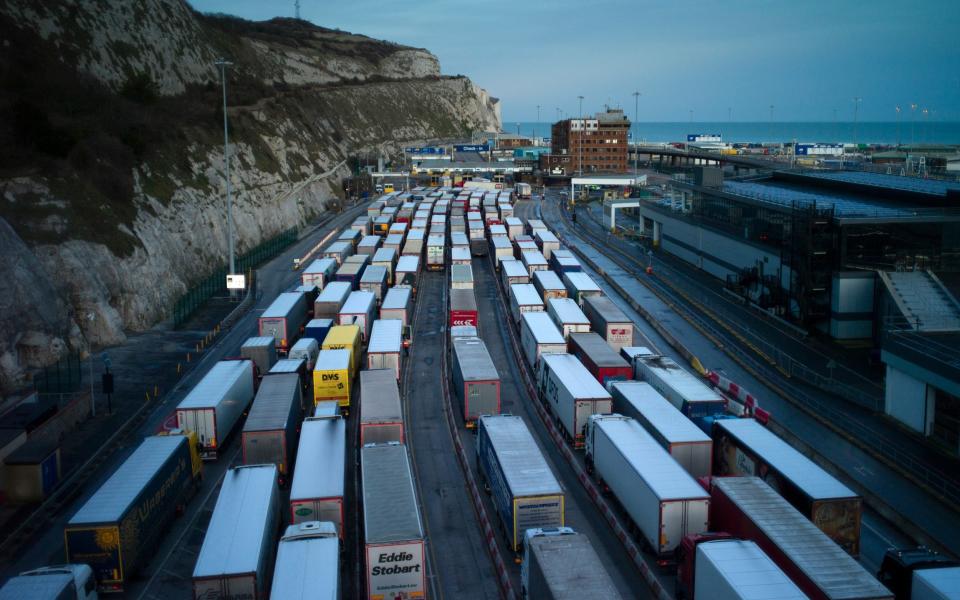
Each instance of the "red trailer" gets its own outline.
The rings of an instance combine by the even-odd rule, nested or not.
[[[478,323],[478,312],[477,305],[473,289],[450,289],[450,302],[449,325],[451,327],[461,325],[471,325],[476,327]]]
[[[633,379],[633,369],[598,333],[591,332],[587,333],[569,333],[568,351],[579,359],[591,374],[604,386],[610,381],[623,381]]]

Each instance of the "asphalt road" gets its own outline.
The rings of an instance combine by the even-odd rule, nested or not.
[[[342,228],[363,212],[363,207],[355,207],[336,217],[322,227],[307,234],[280,255],[258,269],[258,295],[253,307],[229,330],[220,334],[214,344],[192,359],[192,369],[169,391],[161,395],[145,422],[103,466],[87,484],[83,493],[59,515],[33,543],[22,551],[18,560],[4,567],[4,576],[39,566],[64,563],[63,529],[69,519],[130,454],[144,437],[156,433],[186,394],[219,359],[238,355],[242,342],[256,333],[258,316],[279,293],[295,287],[299,280],[299,272],[291,269],[293,258],[300,256],[332,230]],[[157,547],[154,557],[131,583],[125,596],[132,598],[189,597],[192,592],[190,581],[196,554],[202,543],[202,532],[215,503],[220,481],[227,468],[238,460],[240,424],[221,448],[221,460],[204,463],[204,477],[197,494],[184,515],[170,526]],[[108,349],[115,373],[134,382],[146,359],[152,369],[175,369],[177,362],[185,363],[185,350],[176,340],[185,334],[158,331],[133,338],[127,346]],[[348,469],[348,476],[352,477],[353,471]],[[136,396],[129,401],[140,401]]]
[[[774,416],[782,422],[790,424],[791,431],[802,439],[830,457],[835,463],[851,470],[853,476],[876,478],[881,476],[882,465],[840,437],[823,427],[808,415],[781,398],[730,358],[723,351],[708,340],[630,274],[592,248],[588,240],[576,236],[552,207],[545,207],[542,214],[549,224],[570,239],[578,239],[582,242],[577,248],[584,250],[641,305],[650,312],[709,368],[716,370],[745,387],[760,399],[761,405],[773,412]],[[893,525],[868,508],[864,514],[861,532],[861,554],[860,561],[869,572],[876,573],[885,550],[893,546],[902,547],[914,544],[913,540]],[[665,354],[681,364],[686,364],[686,360],[681,356],[595,272],[584,264],[584,269],[635,323],[642,332]],[[518,215],[527,218],[537,218],[539,202],[530,202],[517,208]],[[901,494],[898,488],[892,488],[890,493]]]

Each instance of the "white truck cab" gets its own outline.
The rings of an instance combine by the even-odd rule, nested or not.
[[[0,600],[17,600],[28,598],[35,600],[98,600],[96,581],[91,567],[85,564],[67,564],[65,565],[49,566],[23,572],[9,580],[0,590]]]

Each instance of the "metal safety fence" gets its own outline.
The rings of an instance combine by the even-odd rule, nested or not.
[[[84,383],[83,376],[83,370],[84,362],[78,353],[71,353],[64,356],[54,364],[44,368],[33,375],[33,387],[39,394],[68,394],[79,390]]]
[[[226,293],[226,278],[229,268],[225,265],[220,267],[192,287],[175,302],[173,309],[173,321],[174,327],[178,327],[187,321],[194,313],[200,307],[210,298],[219,293]],[[235,262],[236,273],[245,273],[263,262],[276,256],[297,240],[297,229],[289,229],[266,241],[238,257]]]

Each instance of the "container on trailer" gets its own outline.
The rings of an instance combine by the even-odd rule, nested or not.
[[[641,533],[643,539],[659,559],[670,557],[684,536],[709,531],[708,515],[710,496],[635,420],[618,414],[590,416],[586,438],[586,466],[601,484],[612,492]]]
[[[700,599],[705,600],[806,600],[806,596],[760,548],[756,543],[748,540],[727,539],[702,542],[696,546],[693,586],[693,593],[689,596],[690,600]]]
[[[353,291],[359,289],[359,283],[362,276],[366,269],[366,265],[360,262],[349,261],[340,266],[335,275],[335,280],[339,282],[347,282]]]
[[[405,327],[410,321],[412,302],[412,288],[409,286],[396,285],[388,290],[380,307],[380,319],[399,319]]]
[[[330,244],[323,250],[321,252],[321,257],[332,258],[337,262],[338,266],[343,264],[350,255],[354,254],[354,248],[352,244],[348,242],[340,240],[336,240]]]
[[[514,260],[513,246],[509,239],[504,235],[497,235],[490,238],[491,254],[493,255],[496,266],[499,270],[502,260]]]
[[[893,600],[894,596],[853,558],[761,479],[756,477],[713,477],[711,481],[711,524],[715,530],[727,532],[734,536],[754,541],[788,576],[809,597],[816,600],[831,600],[837,598],[865,600]]]
[[[575,301],[569,298],[554,298],[546,301],[546,311],[551,317],[557,325],[564,337],[568,339],[572,333],[586,333],[590,332],[590,322]]]
[[[205,600],[209,598],[238,598],[267,599],[275,550],[276,532],[280,524],[279,491],[277,485],[277,468],[272,464],[259,464],[231,468],[225,473],[212,515],[206,529],[202,545],[192,574],[193,596],[194,600]]]
[[[254,398],[254,386],[255,380],[252,360],[224,360],[216,363],[178,405],[176,409],[177,428],[197,433],[201,456],[204,460],[213,460],[217,458],[218,451]]]
[[[508,291],[513,284],[526,284],[530,283],[530,276],[529,272],[523,263],[518,260],[501,260],[501,283],[504,289]]]
[[[450,291],[449,308],[449,321],[448,325],[451,327],[461,325],[471,325],[475,327],[478,325],[478,313],[476,299],[473,289],[453,289]]]
[[[258,320],[258,335],[263,336],[271,336],[275,338],[278,351],[285,353],[300,335],[301,331],[307,320],[307,310],[306,299],[302,293],[294,292],[286,292],[280,294],[260,316]]]
[[[521,252],[521,260],[528,272],[528,275],[532,277],[533,272],[537,270],[548,270],[549,268],[548,264],[542,253],[537,250],[525,250]]]
[[[523,221],[517,217],[510,216],[503,218],[507,229],[508,236],[511,241],[515,240],[516,236],[521,235],[524,229]]]
[[[464,248],[469,250],[470,244],[469,239],[465,232],[452,231],[451,236],[451,248],[459,247]]]
[[[612,412],[612,398],[606,390],[589,372],[577,358],[569,354],[548,354],[541,355],[537,368],[536,381],[539,396],[550,408],[559,420],[565,435],[575,449],[583,446],[584,433],[589,417],[595,414],[608,414]]]
[[[385,266],[377,265],[370,265],[366,270],[361,278],[359,286],[361,290],[373,293],[375,300],[375,304],[379,304],[382,300],[387,288],[388,270]]]
[[[608,388],[610,383],[618,381],[624,381],[633,379],[633,367],[615,351],[597,334],[593,332],[586,333],[571,333],[568,337],[568,346],[569,352],[577,357],[594,377],[603,385]]]
[[[618,306],[608,297],[601,295],[593,295],[586,298],[582,305],[584,313],[590,321],[592,330],[601,335],[611,347],[618,351],[624,347],[629,347],[633,345],[634,329],[634,324]]]
[[[243,428],[241,436],[242,457],[244,464],[275,464],[282,483],[287,481],[292,470],[297,442],[297,434],[303,414],[304,406],[301,384],[298,377],[293,374],[284,374],[265,378],[258,391]]]
[[[288,354],[288,359],[301,359],[305,361],[307,371],[312,371],[316,361],[317,356],[320,350],[320,345],[318,341],[311,337],[303,337],[291,348]]]
[[[334,600],[340,597],[340,544],[331,522],[308,521],[288,526],[277,548],[276,563],[269,597],[293,600],[311,600],[321,598]]]
[[[88,564],[96,577],[98,590],[102,592],[122,592],[144,563],[153,557],[155,548],[178,512],[196,491],[202,468],[202,464],[196,450],[194,435],[159,435],[145,438],[133,452],[92,495],[69,520],[64,529],[65,554],[68,563]]]
[[[373,255],[380,247],[383,240],[379,235],[364,235],[357,246],[356,253],[366,255]]]
[[[390,248],[382,248],[373,255],[372,262],[372,266],[377,266],[385,268],[387,273],[386,281],[388,285],[392,285],[394,271],[401,251]]]
[[[560,249],[560,243],[556,236],[553,233],[546,229],[537,229],[534,234],[534,238],[537,243],[537,245],[544,257],[548,260],[551,258],[553,251]]]
[[[466,337],[478,337],[478,332],[476,326],[470,325],[458,325],[449,327],[450,335],[451,339]]]
[[[493,503],[501,520],[509,549],[520,552],[526,530],[541,527],[560,527],[564,525],[565,511],[565,499],[563,490],[548,465],[527,426],[519,415],[481,415],[478,420],[476,448],[478,468],[481,478],[492,495]]]
[[[294,524],[317,520],[333,522],[338,536],[343,537],[345,513],[344,498],[346,482],[346,420],[338,416],[328,417],[311,417],[303,420],[297,452],[297,462],[290,488],[290,522]]]
[[[583,306],[587,297],[594,296],[599,296],[603,294],[602,290],[588,274],[581,272],[575,272],[571,271],[562,273],[562,279],[568,290],[568,297],[576,301],[579,306]]]
[[[358,231],[351,228],[343,231],[337,236],[337,241],[344,241],[349,243],[356,249],[359,243],[362,238],[362,234]]]
[[[444,267],[445,253],[445,239],[443,235],[431,234],[427,240],[427,268],[430,270],[442,270]]]
[[[362,346],[361,337],[359,326],[355,325],[340,325],[332,327],[324,341],[322,346],[322,350],[346,349],[350,354],[350,370],[351,374],[355,374],[360,367],[360,359],[362,351]]]
[[[451,248],[450,257],[451,265],[471,265],[473,258],[468,247],[464,247],[456,246]]]
[[[685,415],[692,420],[725,412],[726,402],[724,398],[670,358],[658,355],[641,355],[634,358],[635,374],[636,379],[646,381]]]
[[[534,286],[530,284],[513,284],[509,286],[510,309],[514,324],[519,325],[523,313],[532,312],[544,312],[544,303]]]
[[[332,400],[322,400],[317,402],[314,408],[312,415],[314,417],[332,417],[340,415],[339,402]]]
[[[479,415],[500,413],[500,377],[483,340],[478,337],[457,337],[452,340],[453,347],[451,368],[455,395],[462,409],[465,423],[468,428],[473,428]]]
[[[578,600],[584,598],[599,598],[615,600],[622,597],[609,575],[606,567],[592,546],[587,536],[576,532],[568,527],[528,529],[525,534],[524,559],[521,565],[521,597],[550,600]]]
[[[451,266],[451,289],[464,289],[473,290],[474,282],[472,266],[468,264],[457,264]]]
[[[417,280],[420,267],[420,256],[401,256],[398,261],[395,273],[395,285],[404,285],[411,286],[415,292],[417,284]]]
[[[399,380],[403,371],[403,323],[397,319],[380,319],[373,322],[370,339],[367,349],[367,369],[388,369],[395,373],[395,378]]]
[[[367,446],[361,449],[361,471],[366,574],[366,588],[370,599],[392,598],[402,592],[409,598],[424,598],[426,594],[424,538],[411,468],[406,446],[397,444]]]
[[[303,340],[308,338],[316,340],[318,344],[323,344],[322,343],[333,324],[333,319],[329,318],[317,318],[309,321],[304,328]]]
[[[373,443],[405,442],[405,434],[403,414],[397,378],[392,369],[377,368],[361,371],[359,379],[360,391],[360,415],[359,424],[360,446]]]
[[[366,343],[369,337],[376,310],[376,298],[374,293],[364,290],[352,292],[345,302],[338,315],[338,324],[343,325],[357,324],[360,328],[361,336],[361,342]]]
[[[387,235],[382,246],[381,250],[388,249],[392,249],[398,254],[400,253],[405,239],[405,235],[398,233],[392,233]]]
[[[321,258],[315,260],[302,271],[301,280],[302,284],[311,284],[316,285],[321,291],[332,280],[338,266],[338,262],[333,258],[329,257]]]
[[[619,381],[611,384],[610,391],[613,398],[613,412],[634,418],[694,479],[712,475],[712,439],[696,426],[675,407],[646,382],[626,381]]]
[[[539,270],[534,272],[532,279],[532,283],[545,302],[553,298],[567,298],[567,290],[562,281],[552,270]]]
[[[276,342],[275,338],[271,336],[255,336],[247,339],[241,347],[240,353],[241,357],[253,361],[258,376],[265,374],[277,362]]]
[[[326,400],[336,400],[342,408],[349,408],[351,391],[351,383],[354,371],[350,363],[352,356],[351,351],[345,347],[340,349],[325,349],[320,352],[313,374],[313,391],[314,403]]]
[[[314,317],[336,319],[341,308],[352,291],[352,286],[349,282],[335,281],[329,283],[318,296],[314,304]]]
[[[567,352],[567,343],[551,318],[544,312],[527,312],[522,314],[520,328],[520,334],[521,346],[528,364],[535,371],[543,354],[563,354]]]
[[[854,557],[859,556],[862,498],[819,466],[754,419],[728,419],[716,421],[713,428],[716,476],[760,476],[792,505],[827,535]]]
[[[575,256],[572,251],[564,249],[555,249],[552,253],[548,260],[550,264],[551,269],[557,273],[572,272],[578,272],[582,270],[582,266]]]

